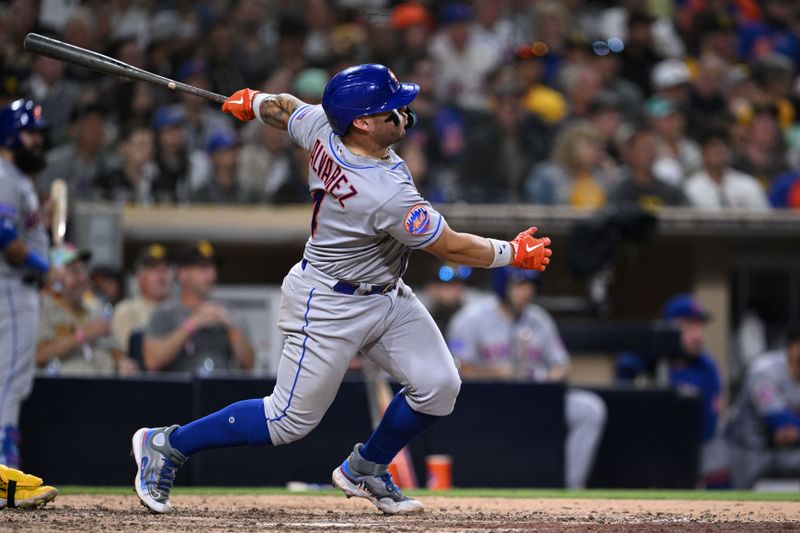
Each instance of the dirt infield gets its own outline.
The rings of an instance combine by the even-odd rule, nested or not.
[[[0,531],[29,532],[87,532],[91,531],[146,532],[174,531],[198,533],[208,531],[411,531],[673,531],[800,531],[800,503],[786,502],[570,499],[527,499],[424,497],[425,513],[411,516],[386,516],[378,512],[366,501],[336,496],[297,495],[217,496],[177,495],[173,497],[174,512],[169,515],[153,515],[140,505],[135,496],[83,495],[63,495],[44,508],[32,511],[0,510]]]

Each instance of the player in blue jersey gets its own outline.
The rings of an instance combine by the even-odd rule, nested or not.
[[[404,387],[388,406],[378,427],[364,444],[356,444],[351,454],[332,472],[333,483],[348,495],[366,498],[386,514],[422,511],[422,503],[402,494],[388,474],[388,464],[401,449],[434,422],[452,411],[461,385],[456,367],[436,324],[402,279],[412,249],[423,249],[444,260],[475,267],[489,268],[510,265],[544,271],[550,260],[549,238],[534,238],[535,228],[524,231],[510,242],[454,232],[441,215],[417,191],[405,162],[391,148],[416,121],[409,105],[420,90],[416,84],[400,83],[386,66],[369,64],[351,67],[333,76],[325,90],[321,106],[307,104],[288,94],[272,95],[243,88],[223,103],[223,110],[242,120],[257,120],[287,131],[292,140],[310,152],[308,184],[313,201],[310,232],[302,260],[293,267],[283,281],[278,323],[285,340],[275,388],[268,397],[242,401],[184,426],[139,429],[133,437],[133,450],[138,469],[134,485],[140,498],[154,513],[170,511],[169,495],[176,469],[193,453],[215,447],[246,445],[283,445],[302,438],[316,426],[332,402],[352,358],[359,352],[394,377]]]

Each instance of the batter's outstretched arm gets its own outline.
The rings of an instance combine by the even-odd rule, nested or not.
[[[289,118],[296,109],[305,103],[295,96],[286,93],[278,94],[268,94],[246,88],[238,91],[226,99],[222,106],[222,111],[229,113],[240,120],[247,121],[257,118],[266,124],[283,130],[287,130]]]
[[[445,226],[439,238],[424,249],[441,260],[473,267],[489,267],[494,258],[494,248],[488,239],[471,234],[455,232],[444,222]]]
[[[536,228],[531,228],[521,233],[511,241],[503,241],[481,237],[474,234],[454,232],[445,221],[443,230],[438,239],[424,249],[442,260],[474,267],[490,268],[510,265],[520,268],[544,271],[549,263],[552,252],[549,248],[550,238],[534,238]]]

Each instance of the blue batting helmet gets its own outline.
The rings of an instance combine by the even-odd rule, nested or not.
[[[541,282],[541,273],[535,270],[520,269],[509,266],[492,269],[491,282],[492,290],[502,299],[506,297],[509,283],[514,282],[516,283],[529,281],[539,286]]]
[[[40,130],[44,129],[48,126],[42,117],[41,106],[37,105],[31,100],[18,99],[0,110],[0,145],[12,149],[17,147],[21,141],[18,132],[24,130]]]
[[[419,87],[416,83],[400,83],[392,71],[385,66],[377,64],[363,64],[348,68],[338,73],[328,83],[322,96],[322,105],[332,129],[336,135],[344,135],[353,120],[358,117],[401,108],[409,104],[418,95]]]

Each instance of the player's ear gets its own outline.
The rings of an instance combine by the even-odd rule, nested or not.
[[[358,130],[367,134],[370,130],[370,125],[366,117],[356,117],[352,122],[350,127]]]

